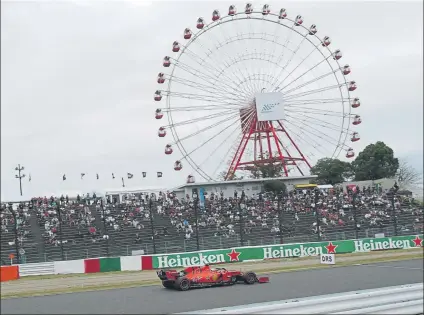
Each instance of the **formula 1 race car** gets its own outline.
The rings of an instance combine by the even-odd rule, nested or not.
[[[173,270],[163,270],[157,271],[157,275],[162,281],[163,287],[170,289],[176,289],[182,291],[186,291],[192,288],[197,288],[218,286],[233,285],[239,283],[251,284],[258,283],[269,283],[269,277],[259,277],[253,272],[230,271],[224,268],[212,268],[208,265],[204,266],[188,267],[181,271]]]

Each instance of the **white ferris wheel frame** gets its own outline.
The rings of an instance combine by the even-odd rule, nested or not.
[[[347,76],[343,76],[343,83],[336,75],[337,71],[342,68],[338,60],[333,58],[336,63],[338,68],[333,67],[329,60],[333,56],[333,52],[327,45],[322,47],[329,52],[329,56],[325,56],[323,51],[318,47],[324,43],[316,34],[309,34],[310,29],[301,24],[297,24],[296,27],[308,31],[306,35],[303,34],[294,27],[296,21],[286,17],[282,19],[276,14],[271,12],[263,16],[262,11],[251,11],[250,15],[243,12],[238,12],[233,15],[223,15],[218,20],[203,24],[204,27],[196,32],[192,32],[192,37],[183,44],[179,42],[181,48],[176,58],[170,57],[174,60],[171,64],[172,70],[170,71],[167,88],[161,92],[167,92],[166,97],[166,106],[168,115],[169,128],[176,144],[183,157],[181,160],[185,159],[192,168],[196,172],[206,180],[217,181],[202,170],[200,166],[192,159],[183,144],[174,126],[172,115],[171,95],[170,94],[175,70],[181,58],[185,52],[196,40],[209,31],[218,26],[236,21],[247,20],[257,20],[269,22],[284,27],[297,34],[310,43],[314,48],[324,58],[320,63],[325,61],[332,71],[340,92],[340,102],[343,108],[342,117],[341,131],[337,140],[337,144],[331,157],[336,159],[345,148],[349,135],[352,116],[352,108],[348,105],[348,113],[345,108],[345,103],[350,103],[352,99],[349,92]],[[318,44],[315,44],[309,37],[318,39]],[[292,26],[286,25],[283,21],[291,22]],[[347,98],[343,93],[343,87],[347,93]],[[268,17],[275,17],[277,20],[273,20]],[[225,43],[222,47],[229,43]],[[216,79],[218,80],[221,74]],[[343,132],[346,135],[343,137]],[[262,16],[255,16],[260,14]]]

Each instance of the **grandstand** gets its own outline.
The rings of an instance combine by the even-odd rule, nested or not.
[[[355,193],[337,188],[328,190],[293,190],[279,199],[265,192],[254,196],[239,194],[228,197],[212,193],[206,195],[204,207],[200,207],[198,200],[189,195],[181,198],[165,192],[126,195],[121,202],[92,197],[78,200],[35,198],[18,206],[2,205],[1,218],[1,252],[2,264],[11,263],[10,254],[16,256],[11,260],[16,263],[18,254],[22,263],[90,258],[94,257],[177,252],[251,245],[256,245],[372,237],[382,232],[387,236],[423,233],[423,206],[409,196],[396,195],[392,201],[386,190],[377,191],[370,187],[358,187]]]

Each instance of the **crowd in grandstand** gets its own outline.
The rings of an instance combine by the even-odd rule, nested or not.
[[[29,225],[29,220],[30,214],[29,209],[22,204],[20,204],[17,208],[15,212],[15,216],[12,216],[10,212],[1,211],[0,215],[1,219],[1,231],[2,235],[14,235],[15,231],[15,223],[17,228],[17,237],[7,238],[9,246],[15,245],[16,239],[20,247],[24,241],[31,233]],[[3,210],[6,206],[2,204],[1,207]]]
[[[392,211],[392,202],[386,194],[370,188],[360,190],[358,186],[356,193],[335,189],[330,191],[320,190],[316,192],[312,190],[294,190],[278,202],[278,197],[267,194],[260,194],[254,197],[238,197],[225,199],[212,195],[206,199],[205,208],[198,217],[199,229],[209,226],[214,227],[216,231],[215,235],[221,235],[229,237],[238,233],[234,228],[236,223],[240,222],[240,215],[243,214],[244,224],[244,234],[250,234],[255,228],[268,229],[271,233],[280,234],[280,217],[283,221],[282,223],[283,233],[289,236],[297,232],[304,233],[305,225],[298,221],[303,214],[310,214],[315,216],[315,211],[318,212],[318,220],[313,220],[308,227],[310,233],[319,233],[322,237],[327,231],[332,232],[345,229],[348,227],[355,228],[355,212],[357,229],[369,227],[381,227],[390,225],[393,220]],[[171,224],[179,231],[183,231],[188,239],[192,233],[195,224],[193,199],[188,196],[182,200],[175,198],[170,198],[162,203],[171,220]],[[415,221],[412,225],[415,230],[422,228],[422,207],[413,204],[409,198],[397,196],[394,201],[394,205],[398,212],[400,228],[405,228],[402,224],[409,223],[401,221],[402,214],[407,214],[415,217]],[[356,211],[354,211],[353,204],[355,203]],[[284,215],[279,215],[280,209]]]
[[[261,193],[254,196],[247,196],[240,192],[232,198],[224,198],[219,194],[206,195],[204,206],[200,207],[193,197],[177,198],[173,193],[145,194],[138,197],[129,195],[123,202],[111,201],[87,195],[73,200],[63,196],[59,198],[50,197],[34,198],[29,202],[20,204],[14,209],[15,218],[9,210],[10,205],[2,203],[1,220],[1,233],[7,237],[9,247],[15,244],[14,226],[16,218],[19,247],[24,245],[25,240],[31,237],[30,216],[34,215],[46,246],[58,246],[60,242],[77,244],[82,239],[94,243],[105,240],[113,241],[117,236],[128,235],[133,244],[142,244],[149,236],[149,241],[169,237],[189,241],[195,237],[198,229],[200,235],[211,237],[222,237],[226,238],[239,237],[241,233],[247,238],[265,234],[288,237],[299,235],[318,235],[324,239],[331,233],[348,231],[361,230],[391,226],[396,223],[399,231],[415,233],[423,230],[423,207],[408,197],[396,195],[393,201],[385,192],[368,187],[355,187],[355,192],[336,188],[329,190],[293,190],[280,198],[269,193]],[[62,239],[58,235],[61,227],[63,232]],[[393,216],[393,205],[398,217]]]
[[[60,227],[59,221],[61,220],[62,226],[67,226],[76,230],[80,236],[87,234],[93,236],[94,240],[97,231],[94,225],[95,218],[91,212],[90,208],[85,200],[69,201],[69,198],[62,198],[56,199],[52,198],[48,199],[46,197],[33,199],[31,205],[37,217],[38,224],[42,227],[44,240],[46,244],[58,245],[60,241],[58,234]],[[68,242],[68,240],[63,240],[63,242]]]

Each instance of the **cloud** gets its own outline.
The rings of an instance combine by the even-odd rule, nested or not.
[[[153,119],[156,107],[166,107],[165,100],[159,104],[153,101],[153,92],[159,88],[156,79],[158,72],[163,71],[162,60],[165,55],[172,55],[171,49],[174,39],[183,42],[182,33],[187,26],[196,32],[196,20],[201,15],[209,22],[213,9],[219,9],[222,15],[226,14],[230,3],[222,1],[171,2],[153,1],[101,2],[9,2],[1,2],[1,42],[2,46],[1,75],[2,102],[1,133],[2,162],[1,169],[2,199],[20,199],[14,168],[19,162],[31,172],[32,182],[24,182],[24,198],[49,192],[102,190],[120,186],[119,177],[129,172],[136,174],[135,179],[126,185],[166,186],[174,187],[184,182],[187,175],[195,172],[184,159],[182,172],[173,171],[173,162],[181,157],[175,144],[173,156],[164,155],[164,145],[174,141],[170,133],[163,139],[157,137],[158,127],[169,124],[166,117],[160,121]],[[357,129],[361,135],[361,141],[353,147],[358,152],[371,142],[383,140],[395,150],[396,155],[405,156],[414,151],[422,152],[423,135],[422,76],[422,22],[422,2],[416,2],[333,2],[285,2],[290,17],[302,13],[306,25],[316,23],[320,38],[328,34],[333,40],[332,49],[342,49],[343,55],[342,64],[349,63],[352,68],[351,78],[358,82],[358,89],[354,94],[360,97],[363,104],[358,110],[364,121]],[[213,52],[214,68],[226,69],[225,63],[256,51],[260,55],[277,53],[272,45],[240,41],[229,49],[219,50],[214,46],[229,36],[248,32],[250,26],[245,28],[241,27],[216,28],[215,36],[201,38],[192,48],[195,53],[205,53],[207,46]],[[228,130],[192,154],[194,160],[210,173],[225,166],[238,134]],[[239,66],[232,66],[213,87],[221,90],[214,93],[215,99],[235,89],[225,83],[258,71],[277,76],[276,68],[268,64],[241,62]],[[231,120],[223,113],[214,120],[204,120],[178,128],[181,138],[199,130],[219,119],[239,129],[235,118]],[[205,132],[184,142],[188,152],[224,128],[224,122],[220,130]],[[291,126],[306,153],[315,150],[299,128],[301,118]],[[199,106],[199,101],[172,98],[172,106]],[[173,115],[180,120],[204,116],[204,112],[199,110]],[[277,28],[258,23],[255,32],[273,34]],[[319,142],[324,153],[331,151],[328,142],[315,135],[310,142]],[[294,50],[302,38],[293,36],[288,46]],[[303,132],[319,127],[304,119]],[[281,2],[270,2],[272,11],[279,11]],[[300,61],[307,51],[301,50],[294,60]],[[198,64],[196,70],[211,74],[214,70],[201,68]],[[163,179],[156,179],[155,171],[163,171]],[[285,43],[287,33],[281,32],[280,43]],[[87,178],[81,181],[78,174],[87,171]],[[237,2],[238,11],[242,11],[245,3]],[[144,170],[151,174],[144,180],[141,176]],[[68,181],[62,182],[62,173],[67,173]],[[186,80],[193,76],[179,71]],[[109,175],[113,172],[118,176],[114,182]],[[101,173],[101,180],[95,180],[95,173]],[[187,62],[196,65],[192,58],[186,58]],[[236,91],[245,96],[249,87],[246,83],[246,92]],[[314,59],[304,63],[311,67]],[[317,68],[313,76],[323,73]],[[201,80],[193,79],[199,88]],[[261,88],[252,84],[249,89]]]

